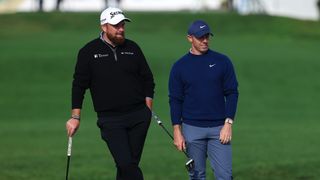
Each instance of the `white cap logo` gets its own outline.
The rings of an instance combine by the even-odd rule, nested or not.
[[[117,15],[120,14],[124,15],[122,11],[118,11],[114,12],[110,12],[110,19],[111,19]]]

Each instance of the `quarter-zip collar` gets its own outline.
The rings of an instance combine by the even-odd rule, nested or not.
[[[113,46],[106,41],[103,37],[104,32],[102,31],[100,34],[100,38],[102,41],[104,43],[111,49],[114,55],[115,61],[118,61],[117,54],[116,52],[117,46]]]

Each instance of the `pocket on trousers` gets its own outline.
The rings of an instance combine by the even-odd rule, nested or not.
[[[150,110],[148,106],[146,106],[146,108],[151,118],[152,113],[151,108]]]

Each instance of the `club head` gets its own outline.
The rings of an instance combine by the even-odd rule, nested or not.
[[[185,165],[187,169],[189,172],[193,170],[194,168],[194,160],[192,159],[188,159],[188,160]]]

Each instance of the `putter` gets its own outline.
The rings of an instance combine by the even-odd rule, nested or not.
[[[182,150],[185,155],[188,159],[188,160],[185,164],[186,169],[190,172],[191,171],[194,169],[194,160],[190,158],[186,151],[184,150]],[[169,135],[172,140],[174,140],[173,136],[169,133],[169,132],[164,126],[162,122],[158,116],[153,112],[152,111],[152,115],[154,119],[157,123],[160,127],[161,126],[164,131]]]
[[[70,137],[68,138],[68,142],[67,157],[67,163],[66,176],[66,180],[68,180],[69,170],[70,161],[71,157],[72,142],[72,137]]]

